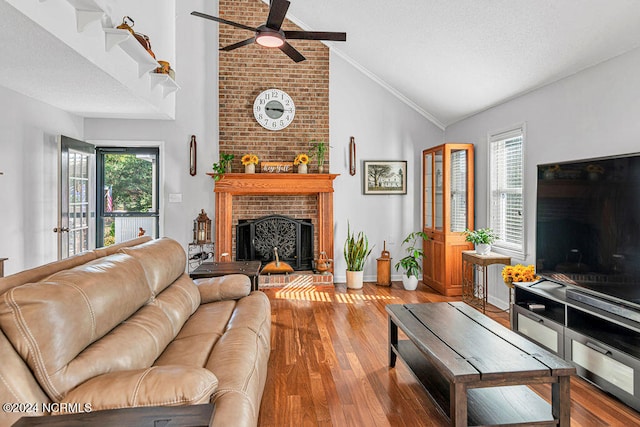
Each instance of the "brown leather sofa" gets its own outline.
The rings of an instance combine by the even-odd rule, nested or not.
[[[270,302],[261,291],[251,292],[251,283],[245,275],[233,275],[193,281],[185,273],[186,257],[184,249],[175,240],[140,238],[111,247],[99,249],[19,273],[0,279],[0,401],[19,404],[39,404],[38,413],[0,411],[0,426],[10,425],[23,415],[55,415],[59,413],[42,414],[42,403],[58,402],[60,408],[72,411],[99,410],[130,407],[180,405],[214,402],[215,406],[213,426],[255,426],[266,379],[270,345]]]

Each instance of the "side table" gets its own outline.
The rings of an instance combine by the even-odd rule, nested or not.
[[[230,261],[228,262],[204,262],[198,266],[195,270],[190,273],[191,279],[217,277],[229,274],[243,274],[248,276],[251,280],[252,286],[252,290],[258,290],[258,278],[261,268],[261,261]]]
[[[510,257],[491,252],[485,255],[480,255],[471,249],[467,251],[462,251],[462,300],[471,305],[482,307],[482,312],[485,313],[486,309],[488,294],[488,275],[487,268],[489,265],[498,264],[510,265],[512,261]],[[480,282],[476,283],[474,275],[474,271]]]

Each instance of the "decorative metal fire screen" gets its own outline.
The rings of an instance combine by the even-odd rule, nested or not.
[[[312,270],[313,250],[313,226],[310,219],[296,219],[281,215],[269,215],[258,219],[240,220],[236,228],[236,260],[240,261],[259,260],[264,265],[275,260],[273,247],[277,247],[280,260],[288,263],[296,270]]]

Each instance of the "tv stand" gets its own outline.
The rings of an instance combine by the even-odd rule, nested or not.
[[[640,322],[640,310],[637,309],[623,302],[619,302],[609,298],[594,294],[594,293],[580,289],[572,288],[568,288],[566,291],[566,298],[586,304],[637,322]]]
[[[592,291],[584,291],[580,288],[544,279],[534,283],[514,283],[515,287],[514,305],[511,314],[511,324],[514,331],[543,346],[576,366],[579,375],[615,396],[628,405],[640,411],[640,311],[633,307],[615,301]]]

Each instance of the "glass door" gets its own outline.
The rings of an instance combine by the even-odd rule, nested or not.
[[[53,230],[58,236],[58,260],[92,249],[94,240],[95,226],[93,219],[95,215],[95,147],[88,143],[61,135],[59,142],[60,169],[59,184],[59,206],[58,225]]]
[[[96,246],[107,246],[137,237],[147,235],[157,239],[159,232],[159,147],[98,147],[97,151],[97,189],[100,195],[97,200],[98,217],[97,222]]]
[[[443,231],[444,209],[443,199],[444,187],[443,183],[444,179],[443,151],[438,149],[435,153],[434,159],[435,199],[435,229],[439,231]]]
[[[463,232],[467,227],[467,150],[452,150],[450,158],[450,196],[451,200],[450,209],[450,232]]]
[[[424,203],[423,209],[424,217],[424,228],[433,228],[433,155],[430,153],[425,153],[423,161],[424,161],[424,181],[423,185],[424,191],[423,197],[424,197],[423,203]]]

